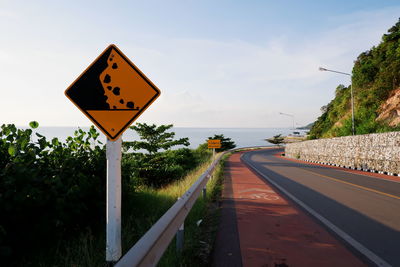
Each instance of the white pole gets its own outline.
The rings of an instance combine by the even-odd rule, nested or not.
[[[106,229],[106,261],[111,262],[117,262],[122,255],[121,242],[121,150],[122,140],[121,137],[115,141],[107,140],[106,148],[107,166],[107,188]]]
[[[338,71],[326,69],[326,68],[319,67],[319,70],[322,71],[327,71],[341,74],[350,76],[351,82],[351,103],[352,121],[352,135],[355,135],[355,129],[354,112],[354,98],[353,85],[352,74]]]
[[[355,135],[355,130],[354,113],[354,100],[353,85],[352,76],[350,76],[351,82],[351,102],[352,118],[352,135]]]
[[[279,112],[279,114],[292,117],[292,126],[293,128],[291,129],[295,130],[295,124],[294,115],[290,114],[286,114],[286,113]]]
[[[292,119],[293,131],[295,131],[295,125],[294,116],[292,116]]]

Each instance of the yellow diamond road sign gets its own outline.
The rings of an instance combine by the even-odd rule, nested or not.
[[[160,90],[114,45],[110,45],[66,90],[65,94],[95,125],[111,140],[116,140],[152,103],[160,94]]]

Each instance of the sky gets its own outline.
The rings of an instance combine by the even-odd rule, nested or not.
[[[88,126],[92,123],[65,97],[64,91],[109,44],[115,44],[161,91],[161,95],[141,116],[136,122],[171,124],[178,127],[253,128],[292,127],[292,117],[280,113],[292,115],[297,126],[302,126],[314,121],[321,115],[320,107],[327,104],[334,96],[335,89],[339,84],[350,85],[349,76],[317,71],[321,67],[351,73],[354,61],[359,54],[380,43],[382,35],[399,20],[400,2],[387,0],[319,1],[260,1],[215,0],[125,1],[38,1],[0,0],[0,124],[9,123],[24,126],[34,119],[42,126]]]

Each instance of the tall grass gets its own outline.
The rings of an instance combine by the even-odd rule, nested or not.
[[[211,161],[207,161],[192,171],[182,179],[162,188],[158,189],[147,187],[142,187],[123,200],[122,207],[122,240],[123,254],[127,252],[176,201],[178,197],[182,196],[208,167]],[[159,266],[206,266],[208,261],[208,256],[211,251],[213,240],[215,234],[218,218],[218,210],[216,205],[211,202],[215,202],[220,194],[223,168],[222,161],[217,167],[214,173],[214,178],[209,181],[207,185],[207,196],[204,200],[201,195],[194,205],[185,222],[185,245],[182,254],[177,254],[175,246],[175,238],[171,243],[161,260]],[[66,244],[61,242],[56,254],[56,258],[52,260],[52,263],[43,262],[36,266],[69,266],[106,266],[105,259],[105,232],[100,236],[95,236],[88,230],[77,239]]]
[[[213,178],[208,181],[206,188],[207,193],[205,200],[201,195],[198,199],[189,213],[185,221],[184,240],[184,248],[182,254],[178,254],[176,250],[176,240],[174,239],[171,243],[166,252],[159,262],[159,266],[210,266],[210,257],[214,242],[219,220],[219,207],[218,202],[220,198],[222,190],[223,170],[225,161],[228,155],[225,155],[214,171]],[[187,188],[191,187],[191,183]]]

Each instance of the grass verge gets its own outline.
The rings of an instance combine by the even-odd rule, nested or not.
[[[185,221],[185,232],[184,249],[181,256],[176,253],[176,240],[174,239],[160,261],[158,266],[210,266],[211,255],[219,222],[220,214],[219,204],[223,183],[223,177],[225,161],[230,154],[223,156],[223,157],[213,173],[213,178],[208,181],[207,188],[207,194],[205,200],[201,195],[197,200]]]

